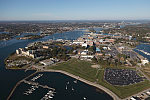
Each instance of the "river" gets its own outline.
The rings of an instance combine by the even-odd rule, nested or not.
[[[66,39],[73,40],[83,35],[84,31],[82,30],[75,30],[73,31],[61,33],[56,33],[49,36],[45,36],[44,38],[33,40],[16,40],[15,38],[10,40],[4,41],[0,41],[0,90],[1,88],[0,95],[0,100],[5,100],[16,83],[20,80],[34,72],[35,71],[30,71],[24,72],[24,70],[9,70],[5,69],[4,60],[7,57],[12,53],[15,52],[16,49],[25,47],[28,44],[37,41],[45,41],[51,39]],[[56,97],[55,95],[54,100],[82,100],[84,96],[90,98],[87,100],[93,100],[93,98],[95,98],[94,100],[100,99],[107,100],[112,100],[112,98],[107,94],[103,92],[97,92],[95,88],[79,81],[77,85],[75,85],[72,83],[74,79],[70,77],[63,74],[57,73],[44,73],[43,78],[41,78],[41,81],[39,79],[39,82],[43,82],[51,87],[54,87],[56,90]],[[22,95],[24,89],[28,89],[29,86],[27,84],[23,84],[23,82],[15,91],[15,92],[12,99],[15,100],[24,100],[27,98],[23,96]],[[36,92],[32,94],[30,99],[28,96],[28,100],[30,100],[37,99],[35,100],[41,99],[41,97],[48,91],[39,88]],[[70,81],[70,85],[73,86],[74,86],[76,92],[71,92],[71,90],[65,91],[64,87],[66,81]]]
[[[150,53],[150,45],[142,43],[141,44],[137,46],[134,50],[135,51],[141,55],[146,58],[150,61],[150,55],[146,55],[146,54],[140,51],[139,50],[143,50],[145,52]],[[138,49],[138,50],[137,50],[137,49]]]

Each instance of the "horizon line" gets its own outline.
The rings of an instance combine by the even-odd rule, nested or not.
[[[57,19],[53,20],[55,19],[49,20],[43,20],[45,19],[41,20],[35,20],[31,19],[33,20],[0,20],[0,22],[11,21],[150,21],[150,19]]]

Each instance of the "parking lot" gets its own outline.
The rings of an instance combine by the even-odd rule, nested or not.
[[[106,68],[105,71],[104,75],[104,79],[108,82],[113,85],[127,85],[137,83],[143,81],[143,77],[140,77],[136,72],[136,71],[128,69],[118,69]]]

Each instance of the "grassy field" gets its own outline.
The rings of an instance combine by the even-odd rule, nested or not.
[[[109,89],[119,96],[120,98],[124,98],[132,95],[145,89],[150,88],[150,82],[147,80],[143,80],[145,81],[136,84],[125,86],[114,86],[106,82],[103,77],[104,75],[104,70],[99,70],[91,67],[92,63],[90,62],[83,61],[75,59],[74,59],[70,60],[70,61],[55,65],[56,66],[51,66],[47,68],[49,69],[62,70],[70,73],[81,77],[85,79],[90,81],[95,82]],[[101,68],[104,69],[106,68]]]

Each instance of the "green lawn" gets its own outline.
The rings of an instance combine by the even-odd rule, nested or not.
[[[97,70],[91,67],[91,63],[89,62],[87,62],[79,60],[74,59],[72,60],[71,60],[67,62],[59,64],[58,64],[55,66],[48,67],[52,69],[53,69],[66,71],[73,74],[81,77],[85,79],[89,80],[93,82],[96,80],[96,74]]]
[[[147,80],[144,81],[133,85],[125,86],[114,86],[106,82],[103,77],[104,77],[104,70],[99,70],[97,75],[96,76],[97,71],[98,70],[91,67],[92,63],[91,62],[83,61],[75,59],[71,59],[70,61],[55,65],[55,66],[48,67],[49,69],[62,70],[70,73],[81,77],[85,79],[93,82],[97,82],[98,84],[102,85],[107,88],[114,92],[116,94],[121,98],[124,98],[132,95],[145,89],[150,88],[150,82]]]

